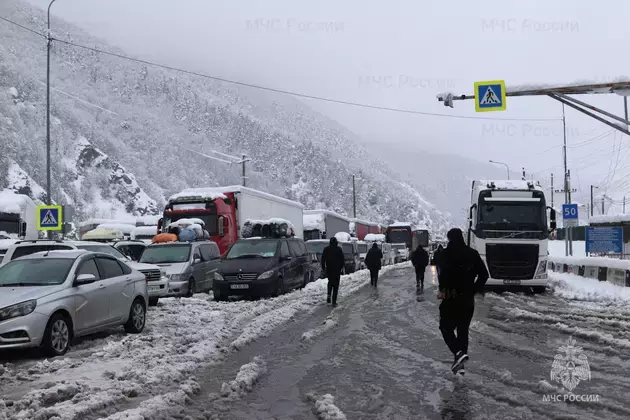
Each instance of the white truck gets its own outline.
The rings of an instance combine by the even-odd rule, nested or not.
[[[532,181],[473,181],[469,214],[469,226],[467,232],[467,244],[477,250],[485,263],[490,276],[486,284],[488,288],[498,287],[503,288],[531,288],[534,293],[541,293],[546,290],[547,280],[548,239],[550,232],[556,228],[556,215],[554,210],[547,206],[543,188]],[[548,227],[547,209],[550,210]]]
[[[328,210],[319,210],[304,210],[303,215],[304,241],[305,240],[328,239],[333,237],[340,232],[350,232],[350,219]]]
[[[7,189],[0,191],[0,233],[4,237],[12,239],[33,240],[38,240],[37,219],[36,221],[37,206],[33,200],[26,195],[21,194],[17,194],[10,190]]]

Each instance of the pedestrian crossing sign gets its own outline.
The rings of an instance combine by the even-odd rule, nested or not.
[[[506,92],[505,83],[502,79],[497,81],[475,82],[474,84],[475,100],[475,106],[476,112],[503,111],[506,109]]]
[[[38,206],[37,211],[37,229],[41,231],[61,231],[63,228],[63,210],[62,206]]]

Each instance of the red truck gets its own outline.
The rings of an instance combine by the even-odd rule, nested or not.
[[[293,226],[296,237],[303,238],[303,205],[293,201],[249,188],[240,186],[230,186],[213,188],[189,188],[170,197],[163,214],[158,224],[158,231],[164,232],[171,223],[187,218],[197,218],[203,221],[212,241],[218,244],[221,255],[225,255],[231,246],[240,236],[243,225],[248,221],[252,222],[269,220],[276,218],[289,221]]]
[[[368,233],[377,234],[381,233],[380,230],[380,225],[377,223],[365,221],[358,219],[351,219],[351,223],[355,227],[350,230],[355,234],[353,235],[359,239],[357,240],[363,240]]]

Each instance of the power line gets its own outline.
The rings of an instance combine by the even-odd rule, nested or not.
[[[0,20],[2,20],[12,24],[21,28],[25,30],[40,36],[46,39],[46,35],[27,27],[11,20],[4,17],[0,16]]]

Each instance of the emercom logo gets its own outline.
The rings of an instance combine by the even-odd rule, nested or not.
[[[551,394],[543,395],[543,402],[576,401],[599,401],[600,396],[596,394],[577,395],[572,392],[582,381],[591,381],[591,371],[588,359],[582,348],[576,342],[571,336],[565,345],[561,346],[553,361],[550,376],[551,381],[562,385],[566,393],[564,394]]]

